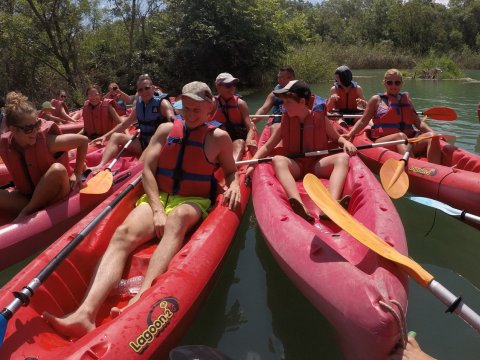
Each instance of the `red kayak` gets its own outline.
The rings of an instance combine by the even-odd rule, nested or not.
[[[408,296],[408,278],[398,267],[371,251],[331,221],[318,219],[320,211],[306,193],[300,179],[297,184],[301,197],[309,211],[315,218],[315,223],[309,223],[293,212],[281,185],[275,176],[271,162],[257,165],[252,182],[253,188],[252,195],[256,218],[269,248],[279,265],[294,284],[330,322],[336,330],[339,345],[345,359],[384,360],[401,338]],[[407,245],[403,226],[394,206],[374,176],[356,156],[350,159],[350,168],[343,193],[352,195],[348,210],[351,215],[381,237],[402,254],[407,254]],[[260,141],[260,146],[269,136],[270,128],[266,127]],[[322,179],[325,184],[329,181]]]
[[[38,251],[51,243],[96,206],[135,175],[141,172],[143,168],[143,163],[139,163],[137,159],[132,157],[120,158],[113,169],[114,175],[114,182],[110,191],[104,194],[97,195],[74,193],[66,199],[26,217],[18,223],[9,223],[14,219],[4,214],[0,214],[0,271]]]
[[[37,290],[27,307],[19,309],[9,321],[4,342],[0,352],[0,358],[17,359],[35,358],[39,360],[46,359],[167,359],[169,351],[177,344],[190,325],[209,291],[227,253],[248,201],[250,190],[244,183],[244,175],[240,175],[242,205],[234,212],[219,204],[223,198],[222,194],[218,195],[214,208],[172,260],[166,273],[159,276],[149,290],[135,303],[115,318],[110,318],[110,309],[114,306],[123,307],[132,295],[111,295],[104,304],[97,319],[97,329],[75,341],[68,341],[55,332],[40,316],[45,311],[61,316],[74,310],[82,299],[96,265],[105,250],[114,230],[118,227],[133,208],[136,201],[144,191],[140,183],[97,225]],[[117,191],[75,226],[68,231],[0,290],[0,310],[13,300],[12,291],[20,289],[32,279],[73,237],[84,229],[119,192]],[[128,279],[144,274],[150,257],[158,242],[151,242],[137,249],[131,256],[124,271],[123,278]],[[222,174],[220,169],[216,174],[222,184]],[[245,158],[251,158],[249,153]]]
[[[480,216],[480,156],[469,152],[441,140],[442,161],[441,165],[431,163],[424,157],[414,158],[410,156],[406,169],[409,179],[409,191],[417,195],[437,200],[477,216]],[[359,151],[359,156],[374,173],[378,174],[383,164],[389,159],[401,160],[402,156],[396,152],[382,147]],[[358,146],[372,143],[364,131],[355,137],[353,143]]]

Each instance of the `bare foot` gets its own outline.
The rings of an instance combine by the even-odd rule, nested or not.
[[[421,350],[420,346],[414,337],[409,336],[407,345],[405,349],[401,348],[397,348],[395,352],[388,357],[388,360],[435,360],[435,359]]]
[[[110,315],[112,318],[116,318],[117,317],[124,311],[129,307],[139,300],[141,294],[139,291],[134,297],[130,299],[126,306],[122,308],[114,307],[112,307],[110,311]]]
[[[57,332],[61,335],[68,338],[79,338],[96,328],[95,323],[82,314],[72,313],[62,318],[56,317],[51,314],[47,312],[42,313],[42,318],[46,320],[54,329]]]

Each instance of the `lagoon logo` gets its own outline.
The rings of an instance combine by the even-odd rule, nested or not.
[[[152,308],[148,314],[146,321],[147,323],[147,328],[137,337],[135,341],[130,341],[129,345],[136,353],[141,354],[146,350],[155,338],[159,336],[162,331],[169,325],[171,319],[178,310],[179,308],[177,299],[173,297],[167,297],[158,301],[152,305]]]
[[[436,168],[424,168],[412,166],[408,167],[409,171],[423,175],[430,176],[435,176],[438,172]]]

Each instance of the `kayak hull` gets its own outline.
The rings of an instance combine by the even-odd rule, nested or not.
[[[279,265],[294,284],[329,321],[335,329],[341,350],[345,359],[385,359],[402,336],[401,325],[387,308],[393,309],[397,314],[406,311],[408,295],[408,277],[393,264],[369,250],[332,222],[318,219],[320,211],[306,193],[300,180],[297,184],[303,201],[316,220],[313,225],[293,213],[281,185],[276,178],[271,164],[259,164],[254,172],[252,197],[257,220],[268,246]],[[348,210],[356,218],[401,253],[407,255],[407,246],[403,226],[394,206],[375,178],[357,157],[350,159],[350,169],[343,193],[352,195]]]
[[[409,192],[443,202],[451,206],[475,215],[480,216],[480,156],[466,151],[441,140],[442,156],[442,165],[430,163],[423,157],[417,158],[409,157],[406,172],[409,178]],[[383,164],[389,159],[400,160],[402,156],[394,151],[381,147],[359,151],[359,156],[374,173],[378,174]],[[358,146],[373,143],[364,132],[355,137],[354,144]],[[480,224],[469,223],[479,228]]]
[[[27,217],[16,223],[8,223],[13,219],[8,217],[4,214],[0,216],[0,238],[0,271],[15,263],[33,254],[51,243],[112,193],[135,175],[141,172],[143,168],[143,163],[137,162],[139,161],[131,156],[130,158],[121,158],[113,169],[115,173],[113,186],[107,193],[95,195],[89,194],[81,194],[77,191],[64,200],[54,204]]]
[[[5,340],[0,355],[13,359],[24,359],[29,356],[39,359],[109,359],[144,358],[167,359],[169,351],[177,344],[190,325],[209,291],[227,253],[248,201],[250,190],[244,183],[245,176],[241,175],[241,206],[233,212],[221,204],[224,195],[219,195],[214,208],[172,260],[167,271],[156,279],[150,289],[146,291],[138,301],[115,318],[111,318],[109,313],[112,306],[124,306],[130,298],[113,294],[108,297],[99,312],[96,329],[72,343],[57,334],[39,317],[44,310],[60,316],[77,309],[87,287],[97,262],[104,252],[113,233],[133,208],[136,201],[144,191],[140,182],[117,206],[82,242],[41,286],[34,295],[29,306],[18,311],[8,324]],[[0,290],[0,308],[4,307],[12,298],[10,292],[23,286],[78,233],[115,197],[119,190],[68,231]],[[144,274],[150,257],[157,244],[150,242],[134,251],[128,261],[123,274],[124,280]]]

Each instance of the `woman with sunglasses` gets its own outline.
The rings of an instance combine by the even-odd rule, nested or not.
[[[248,146],[256,146],[256,141],[254,140],[255,130],[253,123],[250,120],[248,107],[247,103],[236,95],[236,86],[240,80],[227,73],[222,73],[217,76],[215,83],[218,94],[215,98],[215,103],[213,111],[211,115],[211,121],[219,123],[228,133],[233,142],[233,155],[235,160],[240,160],[243,156],[244,152],[248,150]]]
[[[418,130],[422,133],[433,133],[433,130],[423,121],[419,118],[407,92],[401,92],[403,84],[403,79],[399,70],[395,69],[389,69],[385,74],[383,83],[387,92],[372,96],[368,102],[364,113],[362,117],[351,129],[348,133],[342,136],[348,139],[352,139],[355,135],[359,133],[372,121],[373,122],[370,133],[370,138],[376,142],[382,142],[405,139],[415,136]],[[413,149],[413,154],[418,155],[427,152],[428,161],[439,164],[441,161],[441,155],[439,138],[432,139],[423,141],[416,144]],[[400,144],[393,147],[399,154],[405,154],[408,145]]]
[[[111,99],[115,100],[115,108],[119,116],[123,116],[127,115],[127,106],[131,100],[130,96],[124,92],[120,89],[117,83],[112,82],[108,86],[108,93],[104,97],[104,99]]]
[[[75,119],[69,115],[69,110],[66,101],[66,91],[61,89],[56,92],[56,97],[50,100],[51,105],[53,106],[52,113],[53,116],[62,119],[63,123],[73,122],[77,122],[77,119]]]
[[[84,136],[77,134],[63,134],[55,123],[38,119],[36,109],[22,93],[11,92],[7,94],[6,105],[6,123],[8,131],[0,137],[0,155],[11,175],[15,185],[15,191],[0,190],[0,210],[11,214],[18,219],[66,197],[72,189],[78,188],[81,184],[81,178],[89,140]],[[72,149],[77,149],[77,156],[74,171],[69,167],[68,152]]]
[[[102,156],[101,162],[91,170],[95,172],[101,169],[109,160],[113,158],[118,151],[119,147],[127,143],[132,136],[125,134],[125,131],[136,122],[138,122],[140,131],[140,137],[133,140],[128,150],[135,155],[139,156],[141,160],[143,152],[149,143],[151,138],[160,124],[171,121],[175,115],[173,108],[166,93],[156,95],[154,86],[151,78],[146,74],[139,76],[137,83],[137,91],[138,97],[133,110],[127,118],[122,122],[102,136],[93,142],[103,145],[108,139],[109,141]]]
[[[115,100],[111,99],[102,99],[102,93],[100,87],[96,85],[92,85],[87,88],[86,93],[87,98],[82,109],[82,114],[84,123],[84,127],[80,134],[86,134],[89,139],[93,140],[107,133],[124,120],[118,115],[118,114],[115,108]]]

